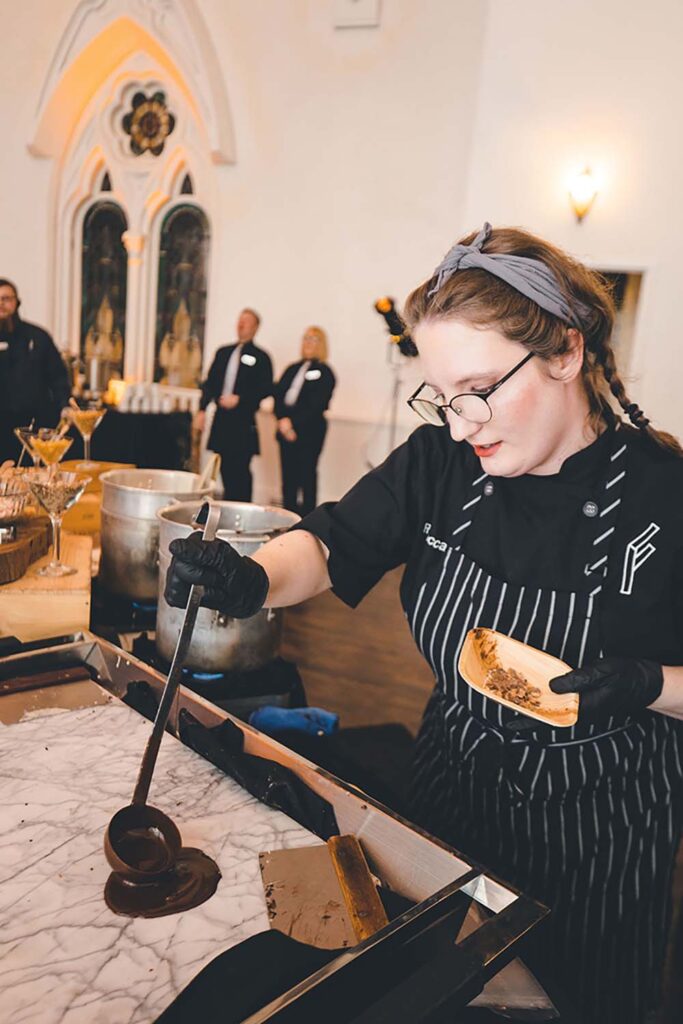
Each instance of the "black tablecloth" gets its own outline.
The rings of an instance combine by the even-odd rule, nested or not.
[[[141,468],[184,469],[188,467],[191,451],[191,431],[192,415],[188,412],[154,413],[123,413],[109,409],[93,435],[91,445],[91,457],[96,460],[126,463],[131,463]],[[70,460],[82,458],[83,448],[81,437],[76,434],[74,442],[66,457]]]

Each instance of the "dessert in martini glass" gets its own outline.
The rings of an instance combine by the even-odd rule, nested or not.
[[[30,455],[35,466],[41,462],[52,472],[71,446],[73,439],[64,435],[59,428],[41,428],[33,429],[26,427],[17,427],[14,432]]]
[[[70,415],[72,421],[81,435],[84,447],[84,460],[77,465],[77,469],[92,469],[97,467],[97,463],[91,461],[90,452],[92,435],[105,414],[106,410],[100,402],[94,401],[82,402],[80,406],[75,400],[70,399]]]
[[[71,472],[36,469],[28,474],[29,487],[35,499],[48,515],[51,522],[53,538],[53,559],[36,573],[41,576],[59,577],[76,573],[76,569],[63,563],[61,559],[61,528],[63,515],[81,496],[90,478]]]

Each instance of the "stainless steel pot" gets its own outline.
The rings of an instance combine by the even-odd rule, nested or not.
[[[199,489],[199,474],[169,470],[134,469],[130,470],[111,470],[101,475],[102,488],[100,581],[110,592],[138,600],[155,600],[158,588],[159,523],[156,512],[174,501],[197,499],[205,495],[213,496],[217,487],[215,481]]]
[[[187,665],[196,670],[208,672],[223,672],[229,670],[248,670],[261,667],[276,655],[281,631],[281,611],[269,609],[243,620],[233,619],[208,609],[200,609],[186,661]],[[242,555],[251,555],[268,540],[285,531],[300,519],[296,514],[279,508],[234,502],[219,502],[222,511],[216,537],[228,541]],[[184,610],[170,607],[165,601],[163,595],[166,574],[171,558],[168,548],[172,539],[189,536],[193,529],[191,520],[199,505],[198,500],[173,505],[157,512],[160,525],[159,554],[159,590],[156,632],[156,644],[159,654],[169,662],[172,658]]]

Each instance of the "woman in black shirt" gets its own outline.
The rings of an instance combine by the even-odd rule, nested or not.
[[[327,430],[325,414],[336,383],[334,374],[327,364],[328,350],[326,333],[321,327],[311,326],[303,335],[300,361],[288,366],[274,388],[277,439],[280,447],[283,501],[284,508],[305,515],[317,505],[317,466]]]
[[[232,615],[250,615],[263,605],[289,605],[330,587],[352,606],[390,569],[405,563],[400,596],[415,641],[433,669],[436,684],[416,744],[414,816],[429,830],[553,908],[538,949],[563,987],[577,998],[584,1023],[640,1024],[656,1001],[669,913],[671,875],[681,827],[682,779],[679,721],[683,716],[683,466],[677,441],[656,431],[624,391],[611,350],[614,304],[599,276],[547,243],[519,230],[486,227],[455,246],[430,278],[409,297],[404,314],[422,358],[426,381],[411,399],[412,408],[429,421],[337,503],[319,507],[293,532],[261,548],[252,561],[241,559],[226,545],[176,540],[166,599],[182,604],[191,581],[209,585],[205,602]],[[458,657],[466,632],[476,626],[491,627],[565,660],[575,670],[551,683],[556,692],[580,692],[579,720],[573,729],[553,729],[509,711],[471,689],[457,673]],[[612,410],[614,398],[631,422],[630,427]]]

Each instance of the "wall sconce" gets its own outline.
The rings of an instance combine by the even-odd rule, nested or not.
[[[589,167],[585,167],[582,172],[575,177],[570,184],[569,191],[570,201],[578,222],[580,224],[589,211],[597,195],[597,189],[593,175]]]

